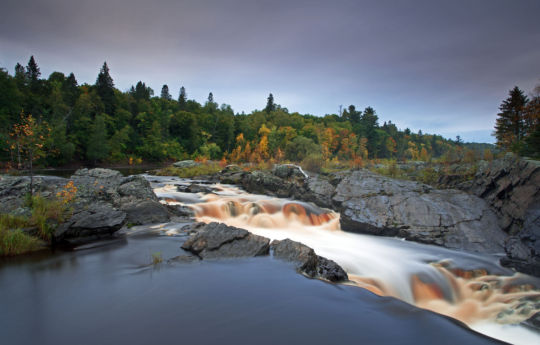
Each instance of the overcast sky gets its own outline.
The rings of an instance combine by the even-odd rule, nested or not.
[[[229,103],[237,113],[264,108],[267,95],[272,92],[277,103],[293,111],[318,115],[338,112],[340,105],[355,104],[357,108],[374,107],[381,122],[390,120],[400,127],[452,137],[459,135],[467,141],[493,142],[492,132],[499,105],[515,84],[528,93],[540,82],[540,0],[452,0],[338,1],[176,0],[3,0],[0,27],[0,65],[12,74],[16,62],[26,65],[30,56],[34,55],[44,78],[54,71],[74,73],[80,83],[94,83],[102,63],[107,60],[116,87],[124,91],[141,79],[159,94],[163,84],[168,84],[171,93],[176,99],[180,86],[185,86],[189,97],[203,103],[211,91],[218,103]]]

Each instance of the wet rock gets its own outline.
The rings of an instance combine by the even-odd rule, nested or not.
[[[414,241],[444,246],[449,248],[488,253],[499,253],[503,251],[505,236],[498,225],[496,216],[482,199],[456,190],[437,190],[418,182],[397,180],[375,174],[366,170],[353,171],[343,178],[336,188],[332,201],[341,213],[342,230],[386,236],[400,236]]]
[[[152,200],[145,200],[141,202],[134,202],[128,203],[123,205],[121,209],[123,211],[127,214],[127,222],[133,225],[139,225],[153,223],[161,223],[166,222],[170,219],[170,215],[166,207],[162,204],[156,201]]]
[[[189,251],[204,259],[242,257],[249,257],[267,255],[269,251],[269,240],[263,237],[251,234],[247,231],[239,228],[231,227],[221,223],[210,223],[184,242],[182,249]]]
[[[103,204],[94,204],[86,209],[75,212],[71,218],[66,222],[59,225],[54,234],[55,238],[59,241],[63,240],[68,241],[78,238],[86,237],[91,238],[93,237],[98,238],[105,235],[110,235],[121,228],[126,223],[126,213],[115,209],[109,205]]]
[[[333,261],[325,258],[321,256],[317,256],[317,276],[321,277],[327,280],[334,282],[347,281],[348,277],[347,273],[343,269],[343,268]]]
[[[524,320],[521,324],[527,327],[536,331],[536,332],[540,332],[540,312],[535,313],[535,314],[525,321]]]
[[[292,262],[296,265],[297,270],[311,277],[325,279],[333,282],[344,281],[348,280],[348,277],[344,270],[337,264],[333,261],[320,256],[316,255],[313,249],[299,242],[298,242],[287,239],[280,241],[274,240],[270,245],[274,257],[285,261]]]

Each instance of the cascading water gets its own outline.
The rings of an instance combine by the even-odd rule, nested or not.
[[[306,203],[257,195],[248,194],[232,186],[214,185],[214,192],[206,194],[183,193],[176,191],[176,186],[167,184],[155,190],[156,194],[167,202],[186,205],[192,208],[198,221],[207,222],[221,222],[248,230],[258,235],[277,240],[288,238],[309,245],[320,255],[336,261],[348,272],[351,283],[380,295],[393,296],[414,305],[440,313],[462,321],[474,329],[496,338],[514,343],[540,343],[540,335],[516,324],[530,317],[540,309],[540,295],[538,279],[514,272],[499,266],[495,257],[459,252],[395,239],[348,233],[340,230],[339,214]]]

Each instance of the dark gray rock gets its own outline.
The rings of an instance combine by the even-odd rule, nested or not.
[[[242,170],[242,168],[237,165],[228,165],[220,172],[218,177],[220,183],[226,184],[241,185],[244,178],[244,177],[247,173]]]
[[[540,312],[535,313],[535,314],[525,321],[524,321],[520,324],[523,325],[537,332],[540,332]]]
[[[397,180],[375,174],[366,170],[353,171],[343,178],[336,188],[332,201],[341,213],[342,230],[386,236],[400,236],[414,241],[444,246],[449,248],[488,253],[499,253],[503,251],[505,235],[498,226],[496,216],[482,199],[456,190],[437,190],[418,182]]]
[[[247,174],[243,177],[242,184],[245,189],[250,192],[255,193],[262,193],[271,195],[279,197],[288,197],[293,195],[293,183],[289,182],[278,177],[268,172],[260,171],[254,171],[249,174]]]
[[[251,234],[247,231],[239,228],[231,227],[221,223],[211,223],[199,230],[182,245],[182,249],[189,251],[204,259],[242,257],[247,257],[267,255],[269,250],[269,240],[263,237]]]
[[[167,208],[159,203],[148,181],[143,176],[134,176],[124,177],[117,171],[106,169],[97,168],[95,169],[80,169],[69,179],[41,176],[34,177],[34,192],[45,198],[52,199],[61,191],[68,182],[72,181],[77,190],[74,202],[69,205],[71,217],[61,224],[50,224],[56,228],[54,241],[68,241],[74,244],[79,236],[82,242],[97,239],[103,236],[112,234],[128,222],[134,224],[145,224],[168,221],[170,217]],[[3,212],[8,212],[16,214],[28,214],[28,209],[24,207],[24,198],[29,189],[30,177],[0,176],[0,203]]]
[[[127,223],[134,225],[139,225],[153,223],[160,223],[167,222],[170,218],[169,213],[166,207],[162,204],[156,201],[150,200],[145,200],[141,202],[133,202],[122,205],[121,210],[127,214]]]
[[[344,281],[348,280],[348,276],[344,270],[339,265],[333,261],[320,256],[316,255],[313,249],[301,243],[288,239],[280,241],[274,240],[270,245],[274,257],[286,261],[294,263],[298,271],[314,278],[319,278],[334,282]]]
[[[293,241],[289,239],[287,239],[280,241],[275,240],[271,242],[271,247],[274,257],[282,260],[295,263],[298,270],[312,277],[317,274],[317,262],[318,264],[317,256],[313,249],[299,242]]]
[[[64,240],[68,241],[75,238],[110,235],[121,228],[126,223],[126,213],[115,209],[106,204],[95,204],[85,209],[77,212],[66,222],[60,225],[56,230],[54,234],[56,240]]]

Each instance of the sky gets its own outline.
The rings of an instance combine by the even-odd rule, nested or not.
[[[0,65],[13,74],[16,62],[25,65],[33,54],[45,78],[53,72],[74,73],[79,83],[93,84],[104,61],[108,64],[116,87],[124,92],[141,79],[158,94],[165,83],[175,99],[181,86],[185,87],[189,97],[203,103],[211,91],[216,102],[230,104],[238,114],[264,108],[269,93],[273,94],[276,102],[292,112],[321,116],[338,113],[340,105],[347,107],[352,104],[361,109],[370,106],[376,110],[380,124],[390,120],[400,128],[439,134],[453,139],[458,134],[466,141],[495,142],[492,133],[499,106],[514,85],[529,93],[540,81],[540,0],[427,0],[321,1],[279,0],[267,1],[245,0],[3,0],[0,27]]]

